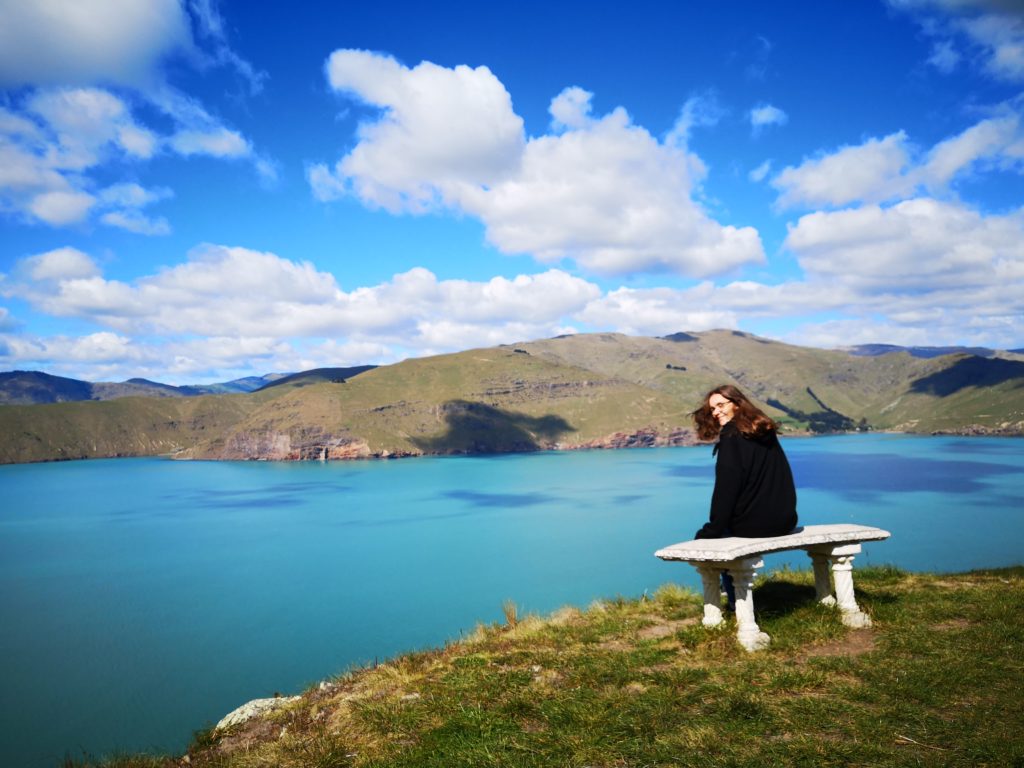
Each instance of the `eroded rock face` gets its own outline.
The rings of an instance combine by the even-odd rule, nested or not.
[[[231,434],[222,446],[200,451],[198,457],[228,460],[262,460],[285,461],[312,460],[333,460],[372,457],[374,454],[365,440],[348,436],[336,436],[317,428],[306,428],[295,433],[270,430],[244,430]]]
[[[558,445],[559,450],[608,449],[616,449],[640,447],[680,446],[699,444],[692,430],[681,428],[674,428],[664,433],[653,427],[649,427],[631,432],[616,432],[606,436],[575,445]]]
[[[255,717],[264,715],[270,712],[284,707],[291,703],[299,700],[301,696],[293,696],[289,697],[280,697],[257,699],[250,701],[234,710],[219,721],[214,730],[222,730],[245,722]]]
[[[230,435],[224,443],[181,452],[178,457],[204,459],[235,460],[299,461],[314,460],[324,461],[369,458],[396,458],[429,454],[462,453],[471,454],[496,452],[493,445],[469,443],[454,450],[444,448],[412,450],[371,449],[366,440],[349,435],[335,435],[314,427],[292,432],[270,430],[241,430]],[[558,443],[544,439],[525,440],[521,443],[507,442],[500,447],[500,451],[616,449],[628,448],[694,445],[698,443],[692,430],[678,427],[662,431],[653,426],[629,432],[617,432],[581,443]]]

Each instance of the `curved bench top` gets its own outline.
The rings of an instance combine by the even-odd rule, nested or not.
[[[713,539],[701,539],[682,542],[657,550],[654,555],[664,560],[693,561],[730,561],[738,558],[821,545],[840,545],[888,539],[891,534],[883,529],[855,524],[802,525],[790,533],[782,536],[759,538],[732,537]]]

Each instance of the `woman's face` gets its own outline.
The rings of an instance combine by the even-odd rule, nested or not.
[[[723,396],[716,393],[709,397],[708,404],[714,417],[718,420],[721,427],[733,419],[736,408],[734,403]]]

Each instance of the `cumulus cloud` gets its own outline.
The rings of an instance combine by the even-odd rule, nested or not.
[[[411,69],[385,55],[356,50],[336,50],[327,61],[326,74],[332,88],[383,111],[378,118],[360,125],[358,145],[330,171],[321,164],[310,171],[323,184],[333,172],[337,186],[352,190],[363,202],[392,211],[422,212],[455,200],[464,185],[487,185],[499,180],[514,170],[524,143],[522,119],[513,112],[510,95],[487,67],[458,66],[449,70],[426,61]]]
[[[50,315],[81,318],[122,334],[153,334],[254,337],[274,339],[343,336],[417,348],[439,345],[439,327],[476,328],[484,337],[515,341],[525,329],[540,334],[560,327],[561,318],[579,310],[601,293],[595,285],[558,270],[512,278],[497,277],[485,282],[439,280],[427,269],[415,268],[379,285],[343,291],[331,274],[317,270],[311,263],[291,261],[266,252],[210,245],[192,250],[186,262],[129,283],[104,278],[93,258],[70,247],[23,259],[15,267],[13,282],[5,290]]]
[[[70,247],[64,247],[21,259],[17,264],[15,274],[22,279],[37,282],[57,282],[91,278],[100,275],[100,269],[93,259],[80,250]]]
[[[590,118],[575,129],[529,140],[516,176],[483,189],[467,190],[461,199],[462,208],[478,216],[487,226],[487,239],[505,253],[530,253],[542,262],[555,263],[566,257],[594,273],[611,275],[648,271],[669,271],[698,276],[721,273],[764,258],[760,239],[755,229],[723,226],[712,220],[692,198],[705,169],[684,148],[659,142],[644,129],[634,125],[621,107],[600,118]]]
[[[636,335],[663,335],[682,330],[698,331],[726,327],[738,327],[739,314],[727,307],[709,305],[706,300],[711,284],[707,283],[686,291],[669,288],[635,289],[624,287],[611,291],[606,295],[592,302],[578,315],[579,319],[591,326]]]
[[[693,275],[715,274],[765,259],[760,239],[754,228],[724,226],[713,220],[694,199],[707,169],[684,145],[693,124],[708,119],[693,100],[664,142],[633,122],[621,106],[603,117],[592,114],[592,94],[574,85],[556,96],[550,104],[553,133],[525,139],[521,119],[513,111],[509,94],[489,69],[460,66],[450,70],[425,61],[411,70],[388,56],[362,51],[340,50],[330,56],[326,68],[331,87],[383,111],[360,125],[357,144],[332,170],[320,163],[306,171],[315,197],[326,202],[351,193],[369,205],[416,213],[445,209],[472,214],[485,223],[487,240],[506,253],[530,253],[545,264],[570,259],[594,273],[609,274],[649,271],[670,271]]]
[[[757,134],[767,126],[776,125],[785,125],[789,119],[787,113],[771,104],[761,104],[751,109],[748,114],[748,118],[751,124],[753,132]]]
[[[246,78],[255,92],[262,77],[228,47],[222,24],[212,0],[155,0],[143,4],[132,0],[45,0],[27,3],[0,0],[0,85],[23,88],[0,110],[0,210],[24,220],[58,226],[74,225],[99,212],[103,223],[142,234],[164,234],[171,228],[166,219],[145,215],[136,207],[109,208],[98,204],[97,179],[126,163],[137,164],[166,153],[250,160],[264,182],[276,178],[274,162],[258,154],[246,138],[207,112],[198,101],[172,87],[163,71],[169,58],[179,56],[199,67],[228,66]],[[173,129],[166,135],[140,122],[136,116],[142,106],[155,106],[171,119]],[[202,45],[193,38],[193,23]]]
[[[578,129],[586,127],[591,119],[591,101],[594,94],[581,88],[573,86],[565,89],[551,103],[549,110],[552,117],[551,126],[556,131],[563,131],[569,129]]]
[[[175,132],[165,137],[138,122],[127,98],[99,88],[59,88],[30,91],[16,110],[0,108],[0,209],[58,227],[81,222],[97,211],[103,211],[101,222],[141,234],[165,234],[171,228],[165,219],[147,216],[139,209],[172,196],[171,190],[112,201],[110,190],[139,186],[126,180],[97,191],[95,179],[111,166],[133,168],[163,152],[252,161],[262,179],[271,181],[277,176],[273,162],[257,155],[250,142],[238,132],[224,127],[192,100],[160,91],[159,107],[178,124]]]
[[[111,201],[109,191],[97,192],[87,174],[109,161],[137,161],[147,159],[154,153],[157,140],[154,134],[136,122],[124,100],[106,91],[92,88],[63,88],[30,93],[22,116],[5,109],[0,116],[0,207],[55,226],[73,224],[85,220],[93,210],[118,204],[128,216],[138,212],[130,210],[152,202],[153,198]]]
[[[789,231],[785,245],[795,253],[809,278],[825,281],[840,278],[844,284],[868,291],[932,290],[942,287],[984,286],[1007,281],[1018,284],[1024,279],[1024,215],[1020,212],[1005,216],[985,216],[964,206],[923,198],[901,202],[889,208],[874,206],[835,212],[819,212],[802,217]]]
[[[773,178],[772,185],[781,192],[777,203],[782,207],[794,207],[839,206],[862,200],[873,201],[889,199],[906,194],[913,187],[904,175],[910,160],[906,134],[901,131],[881,139],[871,139],[860,145],[843,147],[822,157],[806,160],[799,166],[786,168]]]
[[[784,169],[772,179],[772,184],[779,192],[778,205],[783,208],[798,207],[839,207],[856,203],[877,203],[908,198],[920,193],[942,194],[955,181],[987,163],[1006,168],[1022,168],[1024,133],[1021,116],[1015,111],[982,120],[960,133],[938,143],[927,152],[921,152],[910,142],[905,132],[900,131],[880,139],[872,138],[859,145],[848,146]]]
[[[790,228],[785,247],[796,256],[805,276],[776,285],[744,280],[721,285],[706,281],[689,288],[616,289],[593,301],[575,317],[593,327],[647,335],[661,335],[680,330],[747,327],[783,319],[793,328],[785,335],[789,341],[826,347],[871,342],[1019,346],[1020,319],[1024,312],[1024,208],[1008,215],[985,215],[961,204],[921,198],[886,208],[876,206],[806,215]]]
[[[31,365],[95,379],[103,375],[222,379],[246,373],[375,362],[593,330],[649,335],[723,327],[753,330],[786,322],[786,340],[829,347],[871,341],[1019,346],[1020,317],[1024,315],[1024,208],[1004,215],[987,215],[960,203],[921,197],[892,205],[810,213],[792,224],[783,247],[795,257],[804,275],[775,285],[744,279],[720,285],[708,280],[683,288],[616,287],[603,291],[591,282],[558,270],[479,281],[442,280],[425,268],[410,269],[376,285],[343,288],[333,276],[310,263],[243,248],[209,245],[192,250],[185,262],[130,281],[107,280],[95,258],[71,247],[22,258],[0,282],[0,293],[51,316],[72,317],[96,329],[82,337],[30,337],[14,327],[0,328],[0,357],[7,367]]]

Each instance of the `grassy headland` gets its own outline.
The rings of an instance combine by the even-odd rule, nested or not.
[[[357,669],[313,687],[284,709],[224,731],[199,733],[186,757],[122,757],[102,765],[124,768],[188,765],[204,768],[335,767],[632,766],[1024,766],[1024,623],[1024,567],[943,576],[910,574],[884,567],[857,570],[858,601],[874,620],[873,629],[851,630],[841,624],[835,611],[815,605],[811,573],[780,571],[758,581],[755,596],[760,624],[773,637],[769,650],[749,655],[735,644],[733,623],[711,631],[699,626],[700,601],[696,595],[671,585],[640,599],[617,599],[594,604],[586,610],[563,609],[547,619],[517,616],[514,606],[506,606],[505,624],[479,627],[470,637],[441,649],[406,655],[371,668]],[[96,766],[89,760],[67,765]]]

